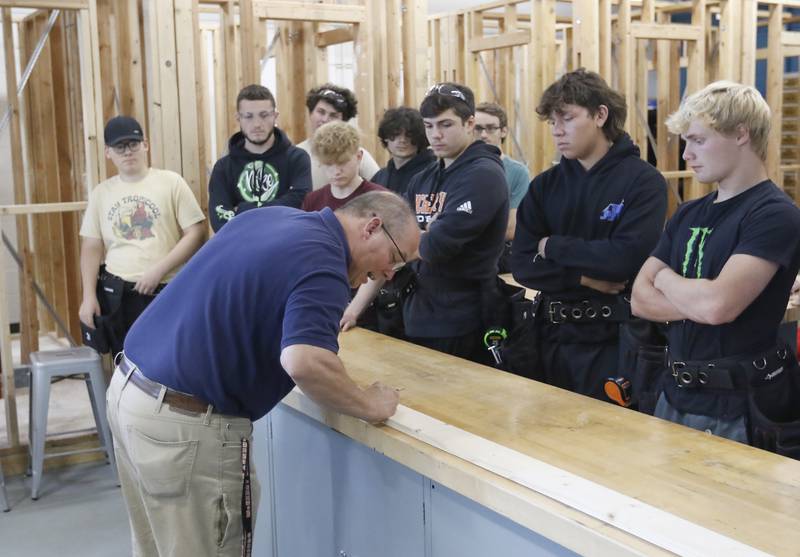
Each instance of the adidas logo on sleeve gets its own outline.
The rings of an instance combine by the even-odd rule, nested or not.
[[[456,210],[457,211],[465,212],[471,215],[473,212],[471,201],[467,201],[458,206]]]

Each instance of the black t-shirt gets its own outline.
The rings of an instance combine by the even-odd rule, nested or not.
[[[686,320],[669,323],[668,335],[670,352],[673,359],[682,361],[745,357],[767,350],[777,344],[779,327],[784,315],[791,287],[800,266],[800,210],[772,181],[764,181],[730,199],[715,204],[716,192],[681,206],[667,225],[663,235],[653,254],[680,275],[688,278],[715,279],[731,256],[741,254],[754,256],[779,264],[777,272],[759,296],[732,322],[714,326]],[[679,389],[671,379],[665,382],[665,389],[670,402],[684,412],[707,414],[720,403],[715,397],[690,390]],[[715,415],[728,414],[723,409]]]

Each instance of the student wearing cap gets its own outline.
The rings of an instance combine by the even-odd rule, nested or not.
[[[308,152],[311,158],[312,188],[316,190],[326,185],[328,181],[319,161],[314,154],[311,147],[313,136],[318,128],[328,122],[336,120],[347,122],[357,115],[357,101],[353,93],[348,89],[328,83],[310,90],[306,97],[306,106],[309,112],[309,120],[311,132],[311,136],[296,146]],[[362,153],[361,161],[359,165],[359,175],[365,180],[369,180],[377,173],[380,168],[374,158],[367,150],[360,148]]]
[[[151,168],[148,163],[148,144],[140,125],[134,118],[118,115],[108,122],[104,130],[105,155],[117,168],[118,174],[97,185],[91,192],[80,231],[82,239],[80,260],[83,294],[79,317],[90,338],[102,309],[104,334],[113,355],[121,352],[127,330],[181,266],[199,249],[205,238],[205,217],[189,186],[181,176],[171,171]]]

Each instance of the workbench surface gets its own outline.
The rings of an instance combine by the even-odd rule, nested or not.
[[[400,390],[401,404],[421,413],[554,466],[772,555],[800,555],[800,462],[795,461],[625,409],[357,328],[340,335],[340,355],[350,375],[362,386],[379,380]],[[456,471],[467,495],[516,520],[520,520],[519,500],[527,498],[522,488],[513,487],[511,483],[388,427],[358,426],[337,417],[330,425],[350,423],[345,429],[361,431],[358,440],[392,456],[391,442],[413,448],[404,463],[425,462],[422,473],[438,475],[445,485],[447,473]],[[581,522],[584,528],[614,530],[600,521],[563,509],[569,520]],[[625,543],[629,535],[605,532]],[[504,508],[512,491],[515,509]],[[506,497],[492,496],[489,488],[506,493]],[[476,481],[465,480],[472,468]],[[652,554],[666,554],[653,546]]]

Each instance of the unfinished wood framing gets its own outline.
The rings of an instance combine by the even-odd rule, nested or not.
[[[663,127],[667,115],[677,109],[681,98],[720,78],[754,84],[756,58],[771,58],[768,101],[774,112],[773,129],[779,129],[783,104],[779,92],[783,76],[783,58],[800,54],[799,32],[786,30],[787,25],[798,21],[785,10],[799,5],[795,1],[717,0],[689,0],[670,4],[653,0],[552,0],[499,0],[451,13],[438,14],[429,18],[428,28],[432,81],[460,80],[472,88],[478,100],[496,100],[506,108],[518,129],[522,151],[506,142],[508,153],[527,162],[532,175],[550,167],[556,154],[547,127],[538,121],[533,110],[546,86],[563,73],[582,66],[599,72],[611,85],[624,94],[628,103],[627,129],[643,155],[654,161],[662,172],[675,173],[681,166],[678,140]],[[778,182],[795,173],[788,134],[776,133],[770,148],[770,174]],[[672,210],[680,199],[691,199],[706,194],[712,186],[699,183],[690,176],[670,177],[670,206]],[[780,44],[779,51],[771,47],[760,55],[756,49],[756,28],[773,22],[771,45]],[[516,6],[527,3],[530,13],[515,13]],[[676,16],[688,17],[689,23],[675,21]],[[563,16],[563,7],[569,7],[569,16]],[[687,86],[681,91],[682,73]],[[555,15],[556,3],[562,15]],[[780,151],[781,139],[786,147]]]

